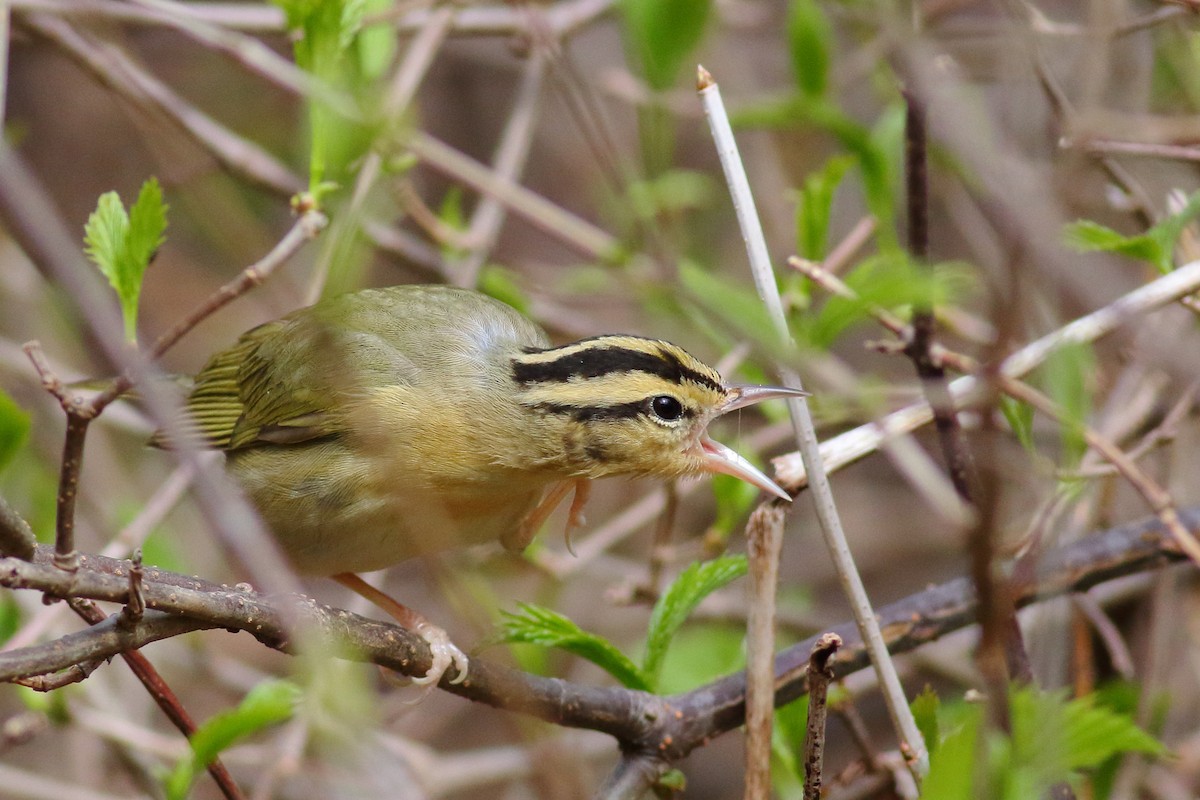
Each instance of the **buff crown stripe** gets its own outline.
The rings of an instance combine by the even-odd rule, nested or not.
[[[574,378],[588,379],[621,372],[641,372],[654,375],[674,384],[679,384],[686,380],[718,392],[724,392],[723,387],[711,377],[685,364],[682,359],[663,344],[650,340],[645,340],[654,350],[641,350],[620,346],[604,344],[602,339],[584,349],[569,344],[562,356],[552,360],[523,361],[520,357],[513,360],[514,379],[521,384],[547,382],[566,382]],[[554,349],[536,354],[552,354]]]

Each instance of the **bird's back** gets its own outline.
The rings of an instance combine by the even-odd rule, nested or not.
[[[545,334],[511,307],[475,292],[443,286],[403,286],[361,291],[330,299],[249,331],[230,349],[214,357],[199,375],[187,406],[204,437],[229,453],[229,466],[302,572],[327,573],[376,569],[423,552],[497,538],[514,526],[539,496],[543,485],[518,482],[501,463],[518,411],[504,393],[511,392],[511,357],[523,349],[546,346]]]

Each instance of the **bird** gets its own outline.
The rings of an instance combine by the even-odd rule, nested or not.
[[[728,473],[786,501],[790,495],[741,455],[708,437],[707,424],[718,416],[762,400],[807,394],[793,388],[726,384],[718,372],[671,342],[623,334],[599,335],[554,347],[543,330],[511,306],[477,291],[441,285],[402,285],[361,290],[332,297],[247,331],[231,347],[215,354],[194,378],[181,424],[156,434],[152,444],[167,447],[174,436],[194,436],[226,454],[226,465],[299,573],[331,577],[375,603],[428,642],[434,657],[430,671],[414,681],[436,683],[453,663],[456,683],[466,678],[469,660],[439,627],[358,577],[414,557],[476,543],[499,541],[507,550],[522,551],[557,505],[574,490],[567,528],[579,524],[590,480],[620,475],[668,479],[711,473]]]

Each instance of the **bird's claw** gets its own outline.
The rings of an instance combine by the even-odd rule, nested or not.
[[[433,658],[432,665],[424,676],[411,678],[412,683],[420,686],[437,684],[452,663],[457,675],[449,682],[453,685],[462,684],[468,676],[469,660],[465,653],[451,641],[446,631],[434,625],[425,623],[417,626],[415,632],[429,645]]]

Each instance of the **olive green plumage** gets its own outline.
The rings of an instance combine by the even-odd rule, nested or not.
[[[715,371],[670,343],[630,336],[602,336],[552,349],[543,331],[509,306],[473,291],[439,286],[400,286],[356,292],[322,302],[246,332],[232,347],[214,356],[197,377],[187,404],[193,432],[228,454],[228,465],[300,571],[327,574],[373,570],[425,552],[495,539],[521,548],[545,514],[538,502],[552,486],[612,475],[682,476],[709,471],[728,471],[778,494],[782,491],[736,455],[707,438],[703,429],[716,414],[787,390],[727,387]]]

